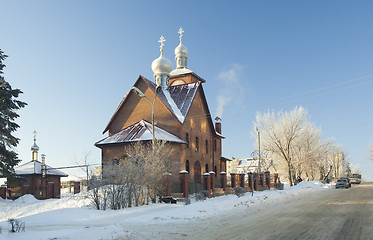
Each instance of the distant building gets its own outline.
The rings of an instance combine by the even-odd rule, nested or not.
[[[227,173],[237,173],[256,172],[257,170],[258,164],[258,160],[250,158],[236,158],[232,157],[232,161],[227,162]]]
[[[42,162],[38,162],[38,154],[39,148],[36,142],[36,132],[34,132],[34,143],[31,148],[32,154],[32,161],[26,163],[19,166],[15,167],[16,180],[12,181],[8,181],[8,196],[11,198],[17,198],[25,194],[33,194],[37,199],[60,198],[61,181],[61,177],[67,177],[68,175],[56,169],[54,169],[50,166],[45,164],[45,154],[41,155],[42,157]]]

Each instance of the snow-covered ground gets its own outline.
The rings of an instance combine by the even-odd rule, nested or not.
[[[302,182],[296,186],[290,187],[286,185],[284,191],[276,190],[272,190],[260,192],[255,192],[253,197],[249,192],[239,198],[235,195],[230,195],[208,199],[204,201],[197,202],[192,199],[191,205],[177,204],[154,204],[146,206],[116,210],[97,211],[91,204],[85,193],[81,193],[76,195],[64,194],[61,199],[37,200],[32,195],[26,195],[14,201],[0,199],[0,230],[1,228],[0,239],[26,239],[30,240],[43,239],[136,239],[136,232],[132,230],[130,226],[136,224],[141,225],[146,223],[169,224],[176,221],[188,221],[216,216],[220,214],[233,215],[236,211],[251,210],[266,204],[271,205],[280,203],[289,199],[298,198],[301,200],[301,195],[312,192],[317,193],[332,188],[332,185],[326,185],[316,182]],[[14,218],[25,222],[25,232],[15,233],[9,233],[10,226],[6,220]]]

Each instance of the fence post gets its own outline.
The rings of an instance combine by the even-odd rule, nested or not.
[[[257,173],[253,173],[253,176],[254,180],[253,178],[254,184],[254,190],[257,191],[258,189],[258,174]]]
[[[184,198],[188,199],[189,197],[188,180],[188,171],[184,170],[183,170],[179,172],[180,174],[180,179],[181,187],[183,195]]]
[[[226,172],[220,172],[221,182],[222,187],[224,192],[226,191],[226,187],[227,181],[226,176]]]
[[[80,193],[80,182],[79,181],[75,181],[74,184],[74,194]]]
[[[209,172],[210,176],[211,184],[211,188],[212,192],[215,192],[215,172],[211,171]]]
[[[208,193],[208,198],[211,198],[211,191],[210,180],[211,182],[210,177],[211,177],[209,173],[208,174],[207,172],[203,174],[204,178],[204,187],[206,191],[207,189]]]
[[[239,173],[239,177],[240,181],[239,186],[244,188],[245,186],[245,173]]]
[[[233,172],[231,174],[230,172],[231,178],[231,187],[234,188],[237,186],[237,174]]]

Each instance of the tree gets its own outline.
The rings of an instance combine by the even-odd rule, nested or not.
[[[17,154],[13,149],[19,144],[19,139],[12,135],[20,126],[13,121],[20,116],[15,112],[28,104],[17,99],[22,92],[20,89],[12,89],[11,85],[7,82],[5,80],[3,76],[3,70],[5,66],[2,62],[8,57],[0,48],[0,175],[7,177],[11,176],[14,167],[21,161],[17,158]]]
[[[295,141],[300,135],[304,124],[308,121],[307,112],[303,107],[297,107],[290,112],[280,112],[276,114],[274,112],[270,113],[270,112],[262,114],[257,112],[256,119],[256,123],[254,123],[254,127],[260,129],[261,133],[261,143],[264,149],[265,150],[271,152],[276,156],[280,157],[286,164],[289,182],[291,186],[293,186],[294,172],[294,161],[292,149]]]
[[[91,186],[90,197],[96,208],[105,210],[106,206],[112,209],[118,209],[147,204],[151,201],[155,202],[157,197],[164,195],[166,184],[166,180],[171,170],[172,164],[170,156],[173,152],[173,147],[168,143],[164,141],[155,141],[154,145],[143,142],[137,142],[125,146],[124,149],[125,154],[116,157],[113,161],[107,162],[103,165],[103,180],[101,183],[96,181],[90,181]]]
[[[373,161],[373,145],[371,145],[370,148],[370,160]]]

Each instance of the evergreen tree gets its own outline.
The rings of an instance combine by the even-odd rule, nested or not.
[[[20,161],[17,157],[17,153],[13,150],[19,144],[19,139],[13,136],[12,133],[18,129],[20,126],[13,121],[19,116],[16,111],[28,105],[24,102],[17,100],[18,96],[23,92],[18,89],[12,89],[11,85],[7,82],[5,80],[3,76],[3,69],[5,66],[2,62],[8,57],[0,48],[0,174],[6,177],[10,176],[13,169]]]

